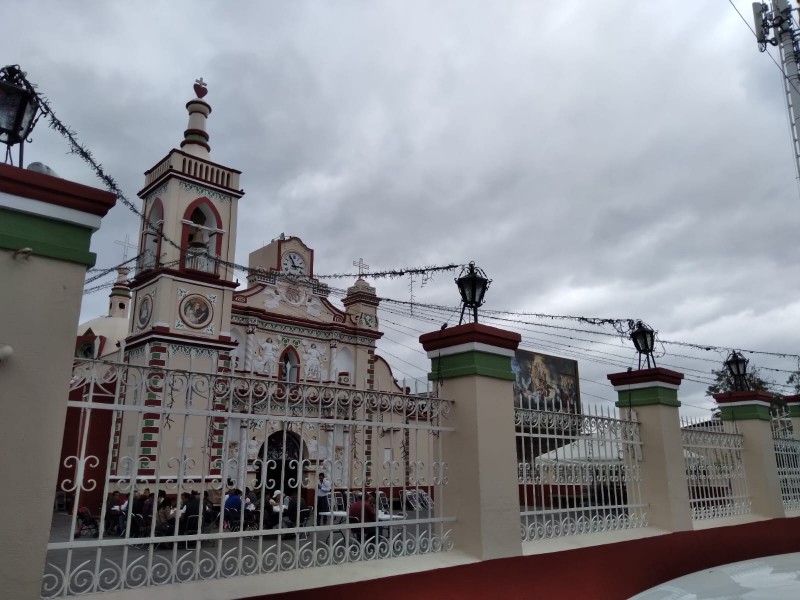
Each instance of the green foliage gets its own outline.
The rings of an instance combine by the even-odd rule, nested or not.
[[[715,380],[713,384],[709,385],[706,391],[706,396],[711,396],[715,394],[733,391],[735,390],[733,378],[726,368],[716,370],[712,370]],[[773,381],[764,378],[758,370],[754,368],[748,372],[745,378],[750,390],[772,391]]]
[[[786,383],[794,387],[794,394],[800,394],[800,371],[796,371],[789,376]]]

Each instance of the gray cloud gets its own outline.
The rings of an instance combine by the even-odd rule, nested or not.
[[[318,272],[352,271],[351,261],[361,256],[376,269],[476,260],[494,280],[486,307],[553,313],[644,317],[668,339],[796,352],[800,307],[796,301],[798,198],[779,75],[729,5],[676,7],[666,2],[571,5],[522,2],[250,3],[233,8],[223,3],[160,2],[133,10],[125,4],[82,3],[80,12],[60,2],[29,2],[4,8],[9,22],[24,21],[30,26],[4,39],[6,62],[18,62],[133,200],[143,181],[142,173],[181,141],[192,80],[201,75],[210,83],[212,157],[244,172],[236,261],[281,232],[302,236],[316,251]],[[39,124],[26,159],[46,162],[68,179],[99,185],[59,138]],[[138,230],[138,219],[118,205],[92,241],[102,267],[119,263],[122,250],[112,242]],[[427,361],[415,347],[413,331],[394,325],[382,347],[397,357],[396,367],[419,377]],[[457,298],[450,274],[414,288],[417,301],[455,305]],[[82,320],[105,312],[104,291],[85,297]],[[377,283],[380,294],[407,300],[408,280]],[[614,366],[585,361],[580,366],[584,377],[601,382]],[[567,353],[570,342],[590,357],[589,343],[535,335]],[[609,337],[614,347],[591,346],[633,360],[631,348]],[[708,371],[713,363],[672,357],[677,366]],[[423,330],[429,325],[388,313],[385,318]],[[693,404],[703,403],[701,383],[685,388]],[[610,389],[587,383],[584,390],[612,399]],[[763,358],[766,363],[790,369],[791,362]]]

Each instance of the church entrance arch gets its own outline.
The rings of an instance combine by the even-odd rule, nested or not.
[[[275,490],[281,490],[284,494],[288,494],[290,490],[298,488],[302,483],[303,473],[303,459],[308,456],[301,438],[297,433],[287,430],[278,430],[269,435],[266,442],[262,444],[259,453],[259,459],[256,470],[257,480],[257,486],[265,485],[267,491],[266,497],[270,498]]]

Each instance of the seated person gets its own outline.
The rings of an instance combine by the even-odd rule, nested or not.
[[[152,517],[154,508],[155,498],[150,492],[149,488],[146,488],[143,493],[144,501],[142,508],[142,512],[140,513],[145,520],[145,522],[149,522],[149,519]]]
[[[264,514],[264,526],[267,528],[272,528],[278,525],[283,508],[282,499],[282,494],[281,490],[275,490],[268,502],[268,509]]]
[[[180,534],[185,534],[190,535],[198,533],[200,520],[201,506],[200,497],[198,491],[193,491],[189,494],[184,506],[185,510],[181,516],[179,527]]]
[[[224,508],[228,510],[235,510],[240,512],[243,509],[242,494],[241,490],[235,489],[232,493],[228,495],[227,499],[224,504]]]
[[[216,516],[216,512],[214,509],[213,503],[211,502],[208,491],[204,491],[203,506],[203,518],[204,524],[208,525],[213,522]]]
[[[242,509],[243,509],[242,494],[241,490],[237,489],[231,492],[224,504],[224,509],[227,520],[232,527],[235,523],[237,528],[240,521]]]
[[[351,523],[357,521],[363,523],[376,523],[378,519],[375,504],[375,493],[369,493],[365,500],[359,500],[353,503],[350,507],[348,514]],[[364,529],[366,533],[366,541],[372,541],[376,535],[377,526]],[[353,530],[358,538],[361,538],[359,530]]]
[[[118,520],[120,512],[120,495],[118,491],[113,491],[109,497],[107,502],[105,516],[105,532],[110,533],[115,532],[118,526]]]
[[[170,500],[166,498],[163,498],[156,514],[157,522],[155,532],[156,536],[170,536],[174,534],[175,528],[176,500]]]
[[[149,496],[149,490],[145,490],[145,493],[134,492],[134,498],[132,504],[132,510],[131,508],[133,514],[143,515],[143,511],[145,502],[147,500],[147,496]]]
[[[293,492],[290,497],[288,507],[283,512],[283,522],[285,527],[293,527],[297,526],[297,521],[300,511],[307,508],[307,504],[303,498],[297,492]]]

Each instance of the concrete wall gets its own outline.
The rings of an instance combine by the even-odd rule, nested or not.
[[[38,599],[54,502],[72,361],[86,269],[94,263],[94,255],[89,252],[91,235],[115,201],[114,195],[56,178],[0,164],[0,278],[3,282],[0,297],[0,345],[9,345],[14,353],[0,364],[0,418],[4,431],[0,439],[0,476],[6,485],[6,493],[0,495],[0,538],[5,549],[0,565],[0,596],[17,600]]]

